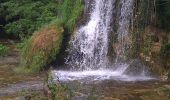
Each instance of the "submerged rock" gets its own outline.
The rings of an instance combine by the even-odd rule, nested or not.
[[[133,60],[129,65],[129,66],[124,73],[124,74],[129,75],[135,76],[134,75],[136,76],[137,74],[137,76],[142,75],[144,75],[148,73],[147,68],[140,60],[136,59],[137,60]]]

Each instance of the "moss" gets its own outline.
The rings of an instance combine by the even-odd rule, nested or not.
[[[63,38],[63,33],[64,31],[62,27],[61,27],[62,22],[59,20],[55,20],[50,24],[44,27],[38,31],[34,33],[34,35],[30,38],[26,40],[25,41],[21,50],[21,54],[22,58],[21,65],[23,67],[19,69],[23,69],[27,72],[37,72],[41,70],[45,69],[45,65],[49,64],[50,63],[55,59],[58,54],[60,50],[61,45]]]
[[[60,12],[59,10],[60,14],[59,16],[62,20],[63,19],[64,24],[65,28],[66,28],[70,31],[68,32],[73,32],[77,22],[80,17],[81,16],[84,9],[83,0],[64,0],[64,2],[59,6]]]
[[[168,34],[166,34],[166,35],[162,37],[162,43],[160,53],[161,62],[162,62],[164,67],[166,68],[164,69],[170,69],[170,44],[168,42]]]
[[[7,46],[0,44],[0,56],[5,56],[7,53],[8,55],[9,49]]]

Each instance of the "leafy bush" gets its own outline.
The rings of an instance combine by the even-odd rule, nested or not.
[[[4,3],[0,3],[0,17],[3,21],[4,20],[6,21],[2,23],[0,21],[0,25],[3,25],[4,29],[5,29],[6,33],[12,36],[19,37],[24,37],[28,35],[31,35],[34,31],[38,29],[43,25],[55,19],[56,19],[58,8],[58,3],[54,0],[33,0],[9,0],[7,1],[2,2]]]
[[[6,33],[12,36],[19,37],[19,38],[24,37],[28,35],[32,35],[33,32],[37,30],[45,24],[47,24],[58,17],[64,21],[65,27],[72,31],[74,28],[77,20],[83,10],[82,0],[62,0],[60,1],[52,0],[9,0],[8,1],[4,1],[1,3],[0,4],[0,19],[5,20],[4,22],[0,22],[0,25],[3,25],[4,30],[5,28]]]
[[[5,55],[9,52],[9,48],[1,44],[0,45],[0,56],[4,56]]]

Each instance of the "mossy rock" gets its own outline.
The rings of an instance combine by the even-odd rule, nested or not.
[[[58,54],[60,50],[61,45],[63,40],[63,36],[64,30],[61,26],[60,28],[61,25],[57,25],[58,22],[54,22],[50,24],[49,25],[44,27],[38,31],[34,33],[34,35],[32,37],[25,41],[24,46],[21,51],[22,59],[21,63],[24,69],[26,69],[27,72],[37,72],[44,69],[44,66],[50,63],[55,59]]]

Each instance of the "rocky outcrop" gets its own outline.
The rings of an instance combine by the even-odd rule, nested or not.
[[[61,45],[63,40],[63,33],[64,31],[62,27],[57,26],[58,22],[53,22],[53,23],[45,27],[39,31],[35,32],[33,36],[29,39],[26,41],[25,45],[22,50],[22,54],[23,62],[22,60],[23,65],[28,71],[35,72],[39,71],[45,68],[44,67],[44,66],[50,63],[51,63],[51,61],[55,60],[57,54],[59,54]]]

